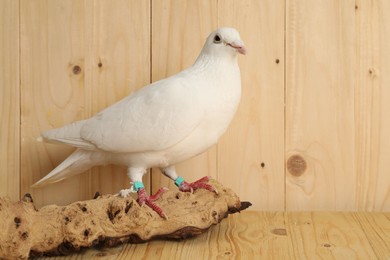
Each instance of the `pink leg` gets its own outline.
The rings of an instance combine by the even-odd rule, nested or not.
[[[147,194],[144,188],[140,188],[137,193],[138,193],[138,203],[142,206],[145,204],[155,211],[158,214],[163,218],[167,219],[167,217],[163,210],[155,204],[152,202],[160,198],[162,194],[166,189],[162,188],[159,189],[155,195],[151,196],[147,195]]]
[[[167,190],[169,189],[166,188],[160,188],[155,194],[150,196],[149,198],[153,201],[154,201],[160,198],[163,193]]]
[[[179,189],[180,191],[187,192],[191,192],[194,190],[200,189],[204,189],[209,190],[209,191],[218,193],[216,189],[215,189],[212,185],[205,183],[209,181],[209,177],[207,176],[204,177],[192,183],[188,183],[184,181],[180,184]]]

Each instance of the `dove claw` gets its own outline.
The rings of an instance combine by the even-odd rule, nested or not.
[[[129,197],[132,192],[132,190],[130,189],[124,189],[120,190],[117,194],[114,195],[118,197],[120,197],[118,196],[125,198]]]
[[[167,189],[165,188],[160,188],[156,193],[156,194],[151,196],[147,195],[147,194],[144,188],[142,188],[138,190],[138,200],[137,200],[140,206],[146,205],[156,212],[159,216],[167,220],[168,218],[167,216],[161,208],[154,203],[154,201],[160,198],[163,192],[164,193]]]
[[[192,192],[198,189],[205,189],[215,193],[218,194],[218,191],[211,185],[206,183],[204,183],[209,181],[210,177],[206,176],[192,183],[189,183],[184,181],[180,184],[179,189],[180,191],[185,192],[189,192],[194,193]]]

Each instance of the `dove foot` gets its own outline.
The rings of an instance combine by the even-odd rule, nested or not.
[[[144,188],[142,188],[138,190],[138,203],[142,206],[146,204],[148,206],[152,209],[163,218],[166,219],[168,219],[167,215],[165,214],[161,208],[154,203],[154,201],[160,198],[163,192],[164,193],[166,190],[166,188],[160,188],[156,193],[156,194],[151,196],[147,195],[147,194]]]
[[[207,176],[204,177],[192,183],[188,183],[184,181],[180,184],[179,189],[180,191],[187,192],[193,192],[194,190],[201,189],[205,189],[218,194],[217,190],[211,185],[206,183],[207,182],[208,182],[210,178]]]
[[[123,189],[119,191],[116,195],[117,196],[119,196],[125,198],[129,197],[134,191],[130,189]]]

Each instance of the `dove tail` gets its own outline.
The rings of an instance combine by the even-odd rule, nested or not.
[[[93,164],[91,164],[91,152],[79,149],[74,152],[59,165],[48,174],[37,182],[31,186],[34,188],[37,188],[61,181],[70,177],[81,173],[91,168]]]
[[[80,134],[82,126],[83,126],[86,120],[80,120],[64,126],[60,128],[51,129],[42,133],[40,137],[37,138],[37,141],[44,141],[52,143],[60,143],[70,145],[72,146],[89,150],[95,150],[96,146],[89,142],[81,138]]]

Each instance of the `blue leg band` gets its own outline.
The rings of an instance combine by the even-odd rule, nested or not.
[[[184,181],[184,179],[183,178],[179,176],[175,181],[175,185],[179,187]]]
[[[144,188],[144,186],[142,182],[134,182],[133,187],[135,191],[137,191],[142,188]]]

